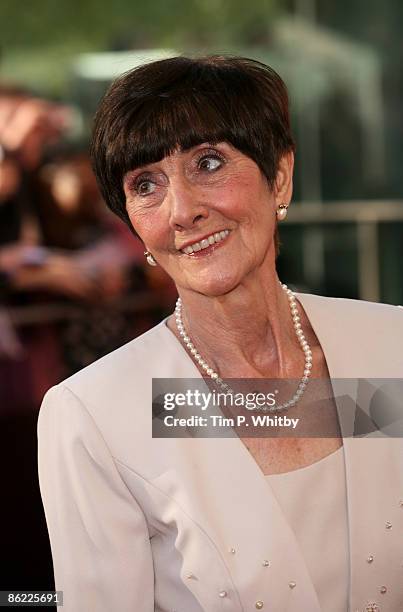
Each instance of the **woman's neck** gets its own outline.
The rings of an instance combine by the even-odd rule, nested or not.
[[[303,363],[303,355],[295,335],[288,299],[274,271],[273,275],[256,280],[250,279],[226,295],[217,297],[207,297],[188,290],[180,291],[182,302],[182,317],[185,328],[196,348],[213,369],[219,372],[222,377],[292,377],[295,371],[300,370]],[[179,338],[174,318],[169,321],[170,328]]]

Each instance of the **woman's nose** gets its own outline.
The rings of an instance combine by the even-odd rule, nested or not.
[[[207,203],[203,201],[203,196],[199,189],[184,179],[178,179],[171,182],[168,199],[170,208],[170,224],[171,228],[177,231],[193,228],[200,220],[208,218],[209,212]]]

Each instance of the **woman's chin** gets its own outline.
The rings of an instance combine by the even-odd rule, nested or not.
[[[189,289],[205,296],[210,297],[219,297],[227,294],[237,287],[239,281],[232,274],[231,277],[221,277],[199,278],[188,284]]]

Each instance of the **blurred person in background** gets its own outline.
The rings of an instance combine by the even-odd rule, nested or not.
[[[140,244],[126,239],[117,223],[101,204],[101,200],[84,146],[73,147],[60,142],[71,121],[69,108],[10,89],[0,93],[0,135],[1,151],[0,174],[0,279],[3,304],[10,306],[55,303],[84,304],[74,321],[64,320],[59,325],[47,324],[45,315],[42,326],[21,325],[18,333],[12,326],[6,310],[1,311],[0,351],[4,358],[2,367],[18,373],[25,381],[25,390],[18,384],[14,392],[24,396],[15,400],[14,404],[26,401],[38,404],[46,389],[62,377],[76,371],[146,328],[149,322],[111,309],[111,302],[144,285],[142,250]],[[12,407],[11,397],[1,405]],[[27,395],[30,380],[33,388]],[[70,335],[71,327],[77,331]],[[26,368],[23,377],[21,367]]]
[[[94,167],[105,201],[141,238],[149,266],[160,266],[174,280],[179,296],[175,312],[153,329],[52,388],[44,398],[38,422],[40,483],[52,548],[56,587],[64,592],[65,611],[208,612],[256,610],[327,612],[378,610],[393,612],[403,607],[400,540],[392,535],[402,531],[403,456],[401,439],[354,439],[348,424],[354,417],[357,378],[400,378],[403,370],[402,350],[395,340],[403,334],[403,312],[394,306],[296,293],[279,281],[277,273],[278,225],[286,216],[292,197],[294,149],[285,83],[273,69],[251,59],[214,56],[198,58],[176,57],[140,66],[117,79],[99,106],[95,122],[92,151]],[[198,438],[191,426],[180,436],[152,437],[152,379],[196,379],[207,384],[202,389],[233,394],[233,379],[287,382],[271,413],[311,422],[310,435],[292,437],[245,430],[225,439]],[[351,399],[347,414],[341,413],[336,380],[348,379],[342,394]]]
[[[31,96],[25,92],[9,88],[1,88],[0,93],[0,249],[1,302],[8,306],[24,302],[24,292],[47,291],[63,294],[82,295],[86,288],[81,285],[79,276],[66,260],[51,257],[41,243],[40,228],[35,214],[36,192],[34,184],[35,176],[47,146],[56,142],[61,138],[68,122],[68,109]],[[35,402],[35,382],[31,375],[31,367],[35,360],[30,360],[35,339],[31,337],[19,338],[13,329],[9,317],[6,329],[7,312],[3,309],[3,331],[0,342],[1,349],[0,376],[9,381],[5,399],[2,392],[2,410],[14,412],[25,405],[30,408]],[[48,329],[42,329],[42,339],[47,335]],[[50,352],[48,344],[48,357]]]

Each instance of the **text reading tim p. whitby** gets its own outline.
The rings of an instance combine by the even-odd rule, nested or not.
[[[200,415],[193,415],[186,417],[175,417],[172,415],[167,415],[163,417],[163,422],[166,427],[211,427],[222,428],[249,427],[250,425],[254,427],[281,427],[295,429],[299,423],[299,418],[290,418],[284,415],[280,416],[276,415],[274,416],[258,414],[248,414],[246,415],[238,415],[235,417],[226,417],[219,415],[209,415],[205,417]]]

